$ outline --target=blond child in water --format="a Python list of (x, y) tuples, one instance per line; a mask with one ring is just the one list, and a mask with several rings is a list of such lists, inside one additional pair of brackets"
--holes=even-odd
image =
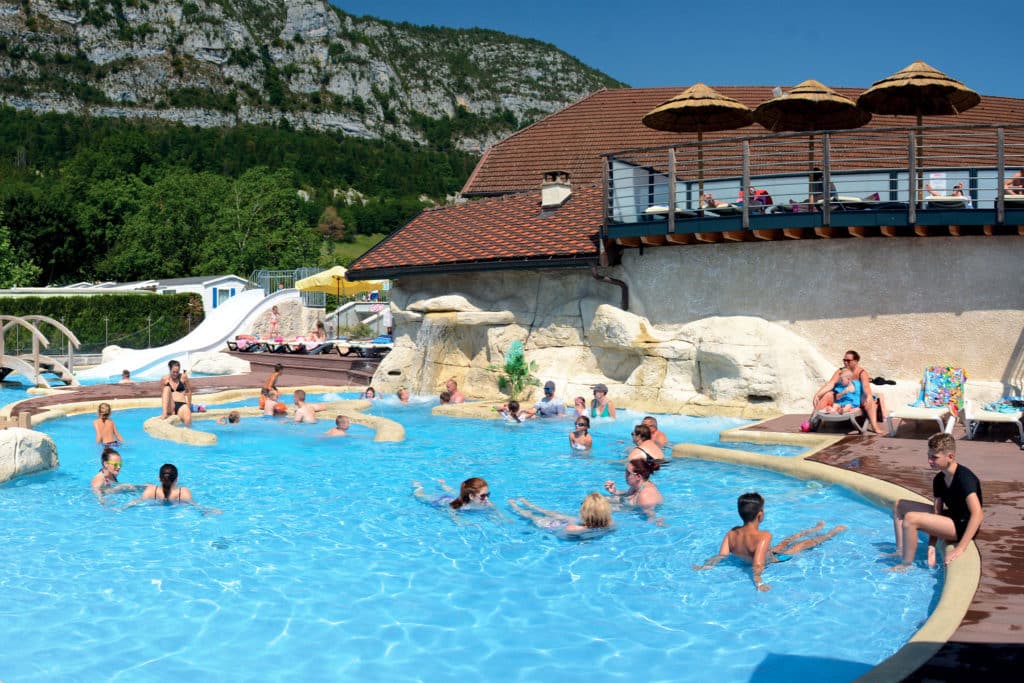
[(111, 448), (119, 448), (124, 442), (124, 438), (119, 432), (114, 422), (111, 418), (111, 406), (107, 403), (100, 403), (97, 410), (98, 418), (93, 423), (96, 434), (96, 442), (100, 444), (102, 449)]

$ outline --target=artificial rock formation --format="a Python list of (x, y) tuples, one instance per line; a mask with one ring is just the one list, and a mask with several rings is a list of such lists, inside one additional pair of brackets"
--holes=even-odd
[(53, 440), (44, 433), (22, 428), (9, 428), (0, 431), (0, 484), (18, 477), (55, 469), (59, 466), (56, 446)]
[(484, 399), (501, 399), (496, 374), (487, 369), (490, 364), (500, 365), (511, 341), (523, 341), (528, 361), (537, 362), (539, 379), (556, 381), (558, 394), (568, 401), (578, 393), (589, 397), (592, 384), (608, 384), (611, 398), (619, 405), (637, 410), (694, 414), (723, 413), (753, 416), (807, 409), (808, 398), (834, 368), (807, 341), (778, 324), (747, 316), (715, 317), (678, 325), (652, 325), (647, 319), (585, 297), (571, 302), (556, 298), (532, 311), (510, 310), (484, 311), (461, 296), (447, 295), (417, 301), (402, 310), (395, 307), (396, 347), (382, 362), (373, 380), (378, 391), (391, 392), (402, 386), (421, 394), (438, 393), (447, 379), (454, 376), (465, 393)]

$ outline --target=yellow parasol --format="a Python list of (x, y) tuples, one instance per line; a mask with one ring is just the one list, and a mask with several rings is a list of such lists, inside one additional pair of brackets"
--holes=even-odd
[(349, 296), (384, 289), (385, 281), (375, 280), (367, 280), (351, 281), (347, 279), (347, 270), (341, 266), (336, 266), (295, 282), (295, 287), (301, 291), (310, 291), (334, 294), (340, 298), (342, 295)]

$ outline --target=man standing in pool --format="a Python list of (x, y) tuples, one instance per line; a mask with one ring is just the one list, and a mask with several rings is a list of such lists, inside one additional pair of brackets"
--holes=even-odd
[(293, 401), (296, 407), (294, 415), (294, 419), (296, 423), (317, 424), (316, 413), (325, 409), (324, 405), (316, 404), (306, 403), (306, 391), (299, 389), (294, 392), (293, 397)]
[(918, 542), (918, 530), (929, 534), (927, 561), (929, 568), (936, 565), (936, 543), (938, 538), (957, 544), (945, 553), (945, 565), (949, 564), (961, 555), (975, 536), (984, 518), (982, 492), (979, 479), (972, 471), (956, 462), (956, 443), (952, 435), (940, 432), (929, 438), (927, 458), (930, 468), (939, 471), (933, 479), (933, 505), (904, 499), (898, 500), (894, 507), (893, 520), (897, 555), (901, 555), (901, 563), (891, 571), (905, 571), (913, 564)]
[(765, 592), (770, 590), (770, 585), (762, 582), (762, 573), (767, 563), (784, 561), (801, 552), (819, 545), (847, 528), (840, 524), (827, 533), (798, 540), (821, 530), (824, 526), (824, 521), (819, 522), (816, 526), (786, 537), (776, 545), (772, 546), (772, 533), (758, 529), (764, 518), (764, 498), (757, 492), (742, 494), (738, 499), (738, 509), (743, 525), (731, 529), (724, 538), (717, 555), (710, 558), (702, 565), (693, 565), (694, 570), (704, 570), (713, 568), (717, 563), (731, 554), (752, 563), (753, 571), (753, 581), (758, 591)]

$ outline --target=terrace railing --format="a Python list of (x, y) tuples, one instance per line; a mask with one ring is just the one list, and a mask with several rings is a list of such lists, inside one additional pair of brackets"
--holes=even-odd
[[(876, 211), (903, 215), (910, 226), (929, 214), (957, 210), (964, 212), (964, 223), (1004, 224), (1007, 210), (1024, 210), (1024, 198), (1004, 190), (1004, 183), (1024, 168), (1024, 125), (940, 126), (918, 128), (885, 128), (764, 135), (703, 142), (703, 166), (698, 168), (698, 146), (693, 143), (610, 152), (604, 155), (605, 233), (689, 232), (730, 231), (755, 227), (761, 222), (781, 225), (784, 217), (795, 218), (794, 214), (813, 214), (813, 225), (830, 226), (839, 212)], [(701, 201), (700, 186), (715, 202)], [(963, 191), (960, 200), (952, 197), (959, 183)]]

